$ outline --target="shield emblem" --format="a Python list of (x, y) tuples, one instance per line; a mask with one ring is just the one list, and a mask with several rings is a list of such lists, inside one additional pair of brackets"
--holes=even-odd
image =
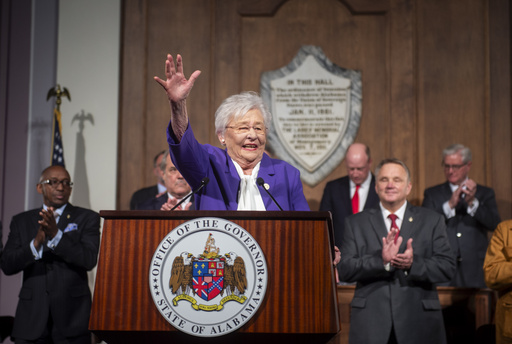
[(224, 278), (224, 262), (220, 259), (200, 259), (193, 262), (193, 285), (196, 295), (207, 301), (211, 300), (219, 295), (223, 288)]
[(302, 181), (313, 187), (321, 181), (341, 163), (348, 147), (355, 139), (359, 126), (361, 114), (361, 72), (345, 69), (335, 65), (325, 56), (321, 48), (312, 46), (303, 46), (289, 65), (278, 70), (263, 73), (260, 82), (261, 96), (273, 115), (273, 121), (268, 133), (269, 148), (280, 158), (300, 169)]

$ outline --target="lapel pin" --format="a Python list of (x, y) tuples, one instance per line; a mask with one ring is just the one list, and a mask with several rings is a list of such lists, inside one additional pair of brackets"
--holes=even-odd
[(413, 218), (411, 216), (409, 219), (409, 222), (413, 222)]
[(268, 183), (264, 183), (264, 188), (267, 190), (269, 190), (270, 187)]
[(67, 219), (71, 218), (70, 217), (70, 214), (67, 214)]

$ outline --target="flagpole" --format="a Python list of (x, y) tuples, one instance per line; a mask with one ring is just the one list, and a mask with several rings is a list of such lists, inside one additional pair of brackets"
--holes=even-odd
[(60, 109), (60, 105), (62, 102), (62, 97), (67, 97), (71, 101), (70, 91), (64, 87), (62, 91), (58, 83), (55, 88), (51, 88), (48, 92), (47, 97), (47, 101), (52, 97), (56, 97), (56, 106), (53, 111), (52, 132), (52, 146), (51, 165), (58, 165), (65, 166), (63, 151), (62, 136), (61, 114)]

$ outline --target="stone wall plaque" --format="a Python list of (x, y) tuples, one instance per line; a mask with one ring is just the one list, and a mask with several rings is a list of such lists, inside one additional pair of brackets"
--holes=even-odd
[(359, 126), (361, 115), (362, 86), (361, 84), (361, 72), (342, 68), (332, 63), (324, 54), (321, 48), (313, 46), (303, 46), (293, 60), (286, 66), (280, 69), (263, 73), (260, 81), (261, 95), (273, 115), (273, 122), (268, 134), (268, 146), (275, 156), (288, 162), (300, 170), (302, 180), (312, 187), (319, 183), (341, 163), (348, 147), (355, 139)]

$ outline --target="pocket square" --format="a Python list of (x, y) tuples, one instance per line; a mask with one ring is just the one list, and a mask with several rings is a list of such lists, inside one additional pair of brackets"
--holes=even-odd
[(76, 230), (78, 229), (78, 227), (76, 223), (69, 223), (66, 228), (65, 227), (64, 233)]

